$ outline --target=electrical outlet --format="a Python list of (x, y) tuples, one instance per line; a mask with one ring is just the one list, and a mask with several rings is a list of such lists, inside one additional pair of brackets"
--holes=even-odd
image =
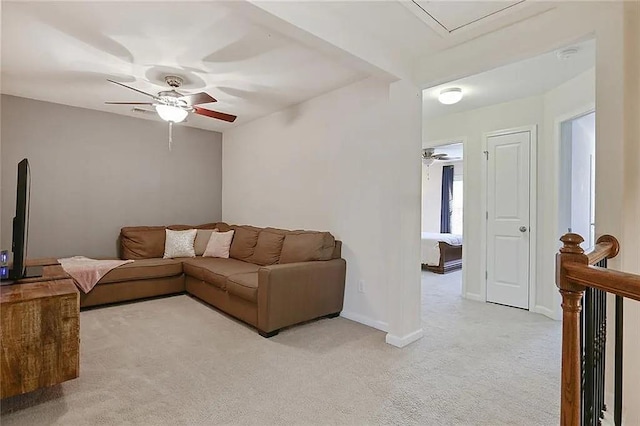
[(365, 285), (364, 280), (359, 280), (358, 285), (358, 290), (360, 293), (364, 293), (365, 291)]

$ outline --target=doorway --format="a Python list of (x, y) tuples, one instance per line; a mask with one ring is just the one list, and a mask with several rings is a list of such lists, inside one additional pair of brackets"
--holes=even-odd
[(459, 140), (430, 143), (422, 151), (423, 174), (422, 197), (421, 256), (422, 268), (428, 279), (446, 280), (451, 288), (455, 288), (458, 293), (462, 293), (462, 266), (463, 225), (464, 169), (463, 162), (464, 152), (464, 137)]
[(486, 301), (529, 310), (535, 264), (535, 180), (536, 127), (528, 127), (488, 133), (485, 140), (485, 160), (486, 168), (485, 191), (486, 195), (485, 210), (485, 281)]
[(581, 246), (585, 249), (595, 244), (595, 111), (591, 110), (560, 122), (560, 218), (559, 222), (561, 234), (565, 232), (573, 232), (580, 235), (585, 239)]

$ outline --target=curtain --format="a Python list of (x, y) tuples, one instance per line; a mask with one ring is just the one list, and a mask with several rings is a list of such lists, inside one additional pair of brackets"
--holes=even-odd
[(451, 233), (451, 221), (452, 209), (451, 202), (453, 194), (454, 166), (450, 165), (451, 166), (443, 166), (442, 171), (442, 181), (441, 204), (441, 220), (440, 233)]

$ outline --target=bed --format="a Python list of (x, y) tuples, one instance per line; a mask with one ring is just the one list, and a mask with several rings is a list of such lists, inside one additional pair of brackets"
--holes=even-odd
[(422, 232), (421, 249), (421, 263), (429, 270), (436, 273), (442, 274), (462, 268), (462, 248), (463, 240), (462, 235), (454, 234), (443, 234)]

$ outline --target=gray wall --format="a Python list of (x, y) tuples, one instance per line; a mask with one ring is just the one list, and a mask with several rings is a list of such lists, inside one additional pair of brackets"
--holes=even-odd
[(28, 257), (115, 256), (117, 239), (120, 227), (135, 225), (157, 225), (178, 223), (195, 224), (221, 220), (222, 134), (176, 125), (174, 129), (172, 152), (168, 152), (168, 124), (159, 122), (10, 96), (2, 95), (1, 116), (1, 248), (11, 249), (11, 223), (15, 210), (15, 192), (17, 164), (22, 158), (29, 158), (31, 173), (31, 204)]

